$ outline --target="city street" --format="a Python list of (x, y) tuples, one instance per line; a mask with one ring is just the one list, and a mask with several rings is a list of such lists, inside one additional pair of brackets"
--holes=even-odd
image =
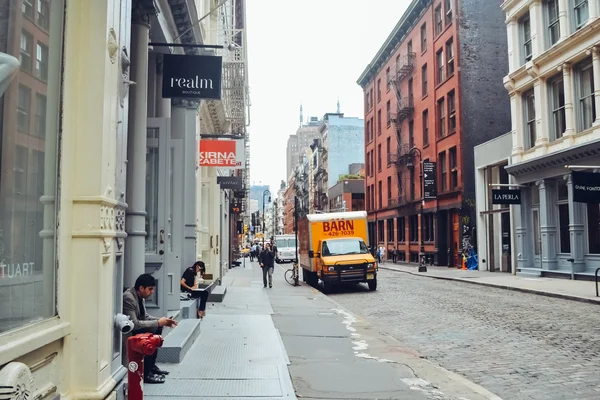
[(380, 270), (378, 292), (371, 292), (363, 285), (348, 288), (330, 295), (331, 298), (356, 314), (363, 315), (381, 331), (390, 334), (405, 346), (413, 349), (429, 360), (482, 386), (504, 399), (530, 399), (541, 400), (564, 399), (600, 399), (600, 331), (600, 306), (460, 282), (439, 280), (386, 270)]

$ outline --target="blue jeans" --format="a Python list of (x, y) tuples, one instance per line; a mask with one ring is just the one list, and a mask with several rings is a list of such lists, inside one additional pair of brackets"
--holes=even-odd
[(268, 280), (269, 286), (272, 286), (272, 276), (274, 271), (274, 267), (270, 267), (264, 266), (266, 267), (262, 267), (263, 277), (263, 283), (266, 288), (267, 284), (267, 277), (268, 275)]

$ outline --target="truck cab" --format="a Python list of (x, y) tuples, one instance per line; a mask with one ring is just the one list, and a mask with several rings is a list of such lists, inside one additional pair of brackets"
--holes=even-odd
[(369, 251), (368, 242), (366, 212), (356, 212), (309, 214), (299, 233), (300, 241), (300, 263), (305, 281), (313, 286), (317, 285), (319, 280), (323, 282), (325, 291), (330, 291), (334, 285), (358, 283), (367, 283), (370, 290), (377, 290), (377, 266), (374, 258)]

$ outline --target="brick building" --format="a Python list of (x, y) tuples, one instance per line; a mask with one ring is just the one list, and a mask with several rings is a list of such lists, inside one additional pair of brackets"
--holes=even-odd
[(292, 173), (292, 176), (289, 181), (283, 195), (283, 234), (289, 234), (294, 233), (294, 199), (296, 195), (295, 184), (295, 179)]
[[(375, 57), (359, 78), (358, 83), (364, 90), (365, 116), (366, 207), (368, 212), (370, 243), (400, 250), (400, 259), (418, 262), (419, 251), (424, 251), (428, 260), (438, 265), (455, 265), (463, 248), (472, 245), (475, 190), (474, 186), (473, 147), (506, 132), (510, 126), (509, 100), (503, 85), (503, 78), (508, 68), (504, 15), (500, 7), (501, 1), (459, 0), (413, 0)], [(435, 162), (435, 190), (431, 199), (423, 200), (423, 162)]]

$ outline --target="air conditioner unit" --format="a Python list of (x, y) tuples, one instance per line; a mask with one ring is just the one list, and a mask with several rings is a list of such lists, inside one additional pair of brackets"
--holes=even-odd
[(27, 365), (17, 362), (12, 362), (0, 369), (0, 400), (23, 400), (32, 398), (33, 376)]

